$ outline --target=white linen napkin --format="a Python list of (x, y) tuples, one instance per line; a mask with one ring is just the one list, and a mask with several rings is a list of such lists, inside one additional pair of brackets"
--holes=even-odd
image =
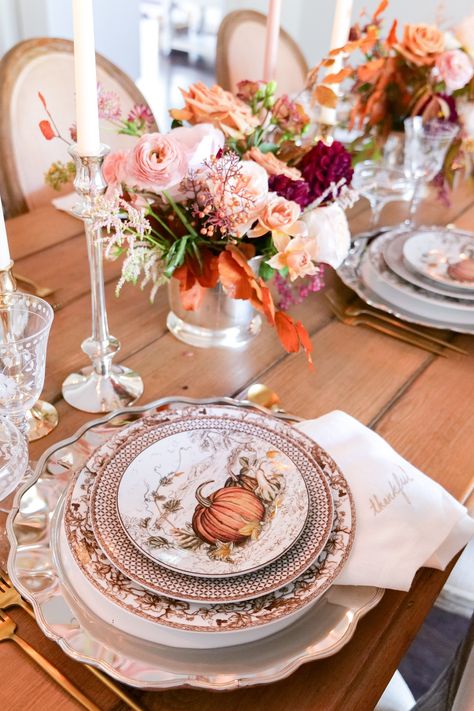
[(356, 512), (356, 533), (351, 554), (337, 581), (341, 585), (367, 585), (408, 591), (416, 571), (423, 566), (444, 569), (451, 559), (474, 535), (474, 520), (463, 506), (441, 486), (406, 461), (381, 437), (350, 416), (340, 411), (335, 411), (317, 419), (301, 422), (295, 426), (314, 439), (331, 455), (346, 477), (354, 497)]
[(59, 210), (66, 212), (72, 216), (76, 216), (73, 211), (74, 206), (78, 203), (79, 200), (76, 192), (70, 192), (72, 193), (65, 194), (51, 200), (54, 207)]

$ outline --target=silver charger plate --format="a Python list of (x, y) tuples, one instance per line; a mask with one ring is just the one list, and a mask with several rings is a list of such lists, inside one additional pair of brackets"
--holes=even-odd
[[(14, 584), (33, 606), (39, 626), (48, 637), (56, 641), (66, 653), (78, 661), (93, 664), (120, 681), (139, 688), (154, 690), (184, 686), (216, 690), (226, 690), (274, 681), (287, 676), (305, 662), (335, 654), (350, 640), (360, 618), (381, 601), (383, 590), (366, 587), (332, 587), (297, 623), (271, 637), (248, 645), (205, 651), (183, 650), (147, 643), (119, 632), (99, 619), (78, 600), (73, 600), (65, 594), (52, 562), (49, 536), (51, 515), (75, 472), (90, 456), (93, 451), (120, 429), (150, 412), (199, 402), (188, 399), (163, 398), (146, 406), (122, 410), (85, 425), (72, 437), (51, 447), (41, 458), (36, 468), (33, 482), (27, 484), (16, 494), (14, 506), (7, 522), (7, 531), (11, 546), (8, 567)], [(203, 404), (217, 404), (246, 405), (228, 398), (198, 401)], [(279, 415), (283, 419), (295, 421), (291, 416)]]
[(461, 299), (465, 301), (474, 301), (474, 290), (461, 292), (451, 287), (447, 284), (430, 281), (419, 274), (411, 270), (406, 263), (403, 254), (403, 248), (405, 243), (411, 236), (411, 234), (400, 233), (392, 235), (394, 236), (386, 242), (383, 248), (383, 255), (388, 267), (402, 279), (429, 292), (432, 292), (451, 299)]
[(366, 252), (368, 241), (366, 237), (356, 239), (346, 259), (341, 266), (337, 269), (337, 273), (345, 285), (351, 289), (367, 304), (384, 312), (395, 316), (410, 323), (428, 327), (454, 331), (460, 333), (474, 334), (474, 324), (454, 324), (448, 321), (436, 318), (422, 317), (403, 307), (378, 295), (364, 281), (360, 272), (361, 262)]

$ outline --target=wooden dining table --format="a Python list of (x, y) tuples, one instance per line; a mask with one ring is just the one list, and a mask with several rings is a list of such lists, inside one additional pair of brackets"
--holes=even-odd
[[(171, 395), (202, 397), (239, 395), (251, 383), (263, 382), (276, 391), (286, 411), (311, 419), (335, 409), (342, 409), (379, 433), (404, 457), (441, 484), (461, 502), (473, 502), (474, 458), (474, 336), (436, 332), (469, 351), (469, 356), (446, 351), (446, 359), (363, 327), (348, 327), (334, 318), (322, 293), (314, 294), (293, 311), (309, 329), (314, 347), (314, 370), (309, 369), (303, 355), (286, 355), (273, 332), (268, 326), (244, 350), (196, 349), (176, 340), (166, 329), (167, 300), (166, 289), (160, 291), (154, 304), (138, 287), (126, 286), (118, 299), (114, 293), (121, 263), (107, 262), (105, 272), (110, 330), (121, 342), (120, 360), (140, 373), (146, 387), (140, 403)], [(145, 692), (128, 689), (144, 708), (153, 711), (371, 711), (434, 603), (452, 567), (444, 571), (420, 569), (409, 592), (387, 590), (379, 604), (360, 621), (351, 641), (333, 657), (305, 664), (287, 678), (273, 684), (220, 693), (191, 689)], [(31, 459), (35, 461), (48, 446), (70, 435), (95, 416), (72, 409), (61, 397), (61, 383), (67, 375), (88, 362), (80, 347), (82, 340), (90, 334), (90, 309), (88, 264), (82, 222), (48, 205), (8, 221), (8, 234), (16, 271), (56, 290), (50, 302), (58, 304), (49, 344), (43, 399), (55, 403), (61, 420), (55, 432), (30, 446)], [(1, 644), (0, 709), (11, 710), (65, 711), (79, 706), (36, 667), (14, 644)], [(10, 616), (18, 623), (18, 632), (65, 673), (104, 711), (126, 707), (82, 665), (68, 658), (21, 610), (13, 609)], [(452, 195), (449, 207), (432, 196), (422, 204), (417, 218), (425, 224), (450, 223), (474, 231), (474, 190), (471, 182), (463, 182)], [(362, 200), (349, 213), (353, 235), (368, 226), (369, 209)], [(393, 203), (385, 208), (382, 218), (385, 224), (397, 224), (406, 216), (406, 203)], [(332, 271), (326, 270), (326, 282), (350, 296)]]

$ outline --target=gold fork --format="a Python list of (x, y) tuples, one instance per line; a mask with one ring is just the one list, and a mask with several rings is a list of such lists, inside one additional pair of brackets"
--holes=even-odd
[(336, 317), (343, 323), (347, 325), (354, 326), (362, 325), (406, 343), (412, 345), (429, 352), (442, 357), (448, 357), (441, 351), (433, 345), (419, 341), (408, 334), (396, 331), (375, 322), (368, 317), (363, 317), (347, 316), (341, 311), (337, 305), (326, 296), (332, 310)]
[(402, 330), (413, 334), (424, 339), (448, 349), (467, 356), (469, 352), (445, 340), (419, 330), (393, 317), (388, 316), (368, 307), (356, 304), (345, 304), (337, 293), (332, 289), (326, 292), (327, 299), (337, 307), (346, 317), (366, 315), (394, 326)]
[(16, 634), (16, 623), (4, 612), (0, 610), (0, 642), (10, 640), (14, 642), (50, 676), (55, 681), (77, 701), (85, 708), (91, 711), (100, 711), (99, 707), (92, 702), (76, 687), (53, 665), (35, 649), (31, 646), (23, 639)]
[[(26, 611), (33, 619), (36, 619), (31, 606), (22, 598), (20, 594), (13, 585), (7, 573), (0, 569), (0, 610), (4, 610), (13, 607), (20, 607)], [(111, 679), (99, 670), (92, 666), (86, 664), (87, 669), (102, 682), (107, 687), (112, 691), (134, 711), (145, 711), (136, 702)]]
[(49, 287), (44, 287), (36, 283), (35, 281), (16, 272), (14, 272), (14, 276), (15, 280), (27, 285), (33, 288), (35, 292), (35, 295), (41, 298), (45, 298), (52, 295), (56, 291)]

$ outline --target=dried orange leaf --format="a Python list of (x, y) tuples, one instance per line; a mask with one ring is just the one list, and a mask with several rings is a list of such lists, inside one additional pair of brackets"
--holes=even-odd
[(334, 91), (328, 87), (324, 85), (318, 85), (315, 90), (315, 98), (318, 103), (323, 106), (329, 108), (335, 108), (337, 104), (338, 97)]
[(350, 66), (342, 69), (338, 72), (329, 74), (325, 76), (324, 81), (325, 84), (340, 83), (347, 78), (353, 74), (353, 70)]
[(372, 21), (375, 22), (378, 18), (385, 10), (388, 6), (389, 3), (388, 0), (382, 0), (376, 10), (372, 17)]

